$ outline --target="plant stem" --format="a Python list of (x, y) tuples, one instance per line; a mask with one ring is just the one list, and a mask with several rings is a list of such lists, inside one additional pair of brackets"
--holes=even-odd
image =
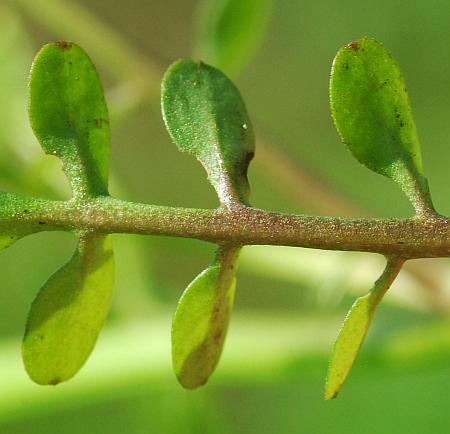
[(108, 197), (99, 197), (82, 201), (56, 201), (29, 198), (4, 192), (0, 197), (0, 232), (7, 233), (15, 227), (24, 228), (23, 234), (46, 230), (92, 230), (102, 233), (127, 233), (192, 238), (221, 244), (242, 245), (280, 245), (332, 250), (358, 251), (379, 253), (388, 256), (398, 256), (405, 259), (450, 256), (450, 219), (442, 216), (424, 216), (405, 219), (356, 219), (333, 217), (321, 217), (276, 213), (243, 206), (232, 210), (221, 208), (211, 210), (168, 207), (128, 202)]

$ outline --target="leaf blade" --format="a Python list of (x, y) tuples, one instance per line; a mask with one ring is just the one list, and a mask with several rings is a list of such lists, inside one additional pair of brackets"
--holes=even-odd
[(31, 70), (29, 86), (29, 115), (32, 128), (46, 154), (55, 155), (63, 161), (63, 169), (71, 184), (74, 195), (89, 196), (106, 195), (108, 190), (109, 148), (110, 137), (108, 113), (101, 83), (95, 68), (87, 54), (79, 46), (70, 42), (61, 41), (43, 46), (36, 57)]
[(236, 264), (240, 248), (222, 248), (219, 253), (215, 263), (202, 272), (186, 289), (179, 302), (173, 319), (172, 332), (172, 357), (174, 369), (177, 377), (182, 386), (189, 389), (196, 388), (205, 384), (216, 367), (221, 355), (228, 327), (234, 296), (236, 281), (235, 276)]
[(429, 193), (428, 184), (423, 172), (420, 146), (404, 79), (399, 68), (389, 52), (377, 41), (367, 38), (363, 38), (341, 48), (334, 59), (330, 82), (330, 99), (332, 116), (341, 138), (355, 157), (368, 168), (392, 179), (399, 185), (418, 212), (434, 211)]
[(70, 261), (58, 270), (42, 287), (32, 305), (29, 314), (22, 349), (24, 365), (31, 379), (39, 384), (56, 384), (69, 379), (76, 374), (86, 361), (94, 346), (110, 307), (114, 280), (114, 264), (111, 239), (111, 235), (88, 235), (81, 237), (77, 248)]
[(190, 60), (179, 60), (169, 68), (162, 81), (162, 109), (165, 125), (173, 141), (181, 151), (191, 154), (201, 162), (207, 172), (209, 180), (216, 190), (222, 204), (230, 206), (238, 202), (247, 203), (249, 192), (247, 176), (247, 168), (254, 155), (254, 140), (253, 129), (242, 98), (238, 90), (230, 80), (219, 70), (203, 63)]
[(371, 323), (378, 305), (398, 274), (403, 264), (404, 260), (389, 260), (383, 273), (375, 283), (373, 288), (365, 295), (356, 299), (349, 311), (345, 319), (334, 345), (333, 351), (330, 360), (327, 375), (325, 389), (325, 400), (334, 399), (338, 394), (356, 358), (363, 343), (369, 327)]

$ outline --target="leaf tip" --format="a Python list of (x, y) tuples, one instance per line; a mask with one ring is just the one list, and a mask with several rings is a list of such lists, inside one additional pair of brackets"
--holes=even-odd
[(347, 48), (355, 50), (358, 50), (359, 48), (359, 40), (355, 40), (351, 42), (344, 47)]
[(54, 43), (55, 46), (63, 50), (67, 50), (71, 48), (74, 44), (72, 42), (64, 40), (60, 40)]
[(333, 399), (337, 398), (338, 395), (340, 390), (334, 390), (330, 391), (326, 391), (324, 396), (324, 400), (329, 401), (333, 400)]
[(335, 399), (339, 394), (343, 385), (344, 381), (337, 382), (336, 379), (332, 378), (333, 371), (332, 360), (330, 361), (325, 382), (324, 395), (324, 400), (329, 401)]
[(184, 389), (189, 390), (194, 390), (207, 384), (207, 383), (209, 379), (209, 374), (207, 377), (206, 375), (199, 377), (193, 377), (189, 375), (185, 375), (181, 373), (177, 375), (177, 379), (180, 384)]
[(50, 385), (56, 386), (57, 385), (62, 381), (59, 377), (56, 377), (52, 379), (47, 383)]

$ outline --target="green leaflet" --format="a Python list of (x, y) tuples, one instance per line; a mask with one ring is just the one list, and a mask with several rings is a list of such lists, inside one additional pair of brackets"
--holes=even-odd
[(222, 204), (230, 206), (239, 202), (247, 203), (249, 192), (247, 177), (247, 168), (254, 154), (254, 138), (252, 126), (240, 93), (231, 81), (220, 71), (203, 63), (190, 60), (180, 60), (172, 65), (165, 74), (162, 84), (162, 111), (166, 127), (172, 139), (181, 151), (191, 154), (199, 160), (206, 169), (209, 180), (216, 190)]
[(179, 302), (173, 319), (172, 334), (172, 357), (174, 369), (178, 379), (185, 388), (192, 389), (204, 385), (214, 370), (219, 360), (225, 339), (234, 298), (236, 263), (240, 248), (224, 248), (218, 251), (216, 262), (204, 271), (188, 286)]
[(329, 400), (335, 398), (338, 394), (358, 354), (378, 305), (398, 274), (403, 264), (403, 260), (394, 260), (389, 261), (381, 277), (375, 282), (374, 286), (370, 292), (356, 300), (352, 306), (345, 319), (334, 346), (328, 369), (325, 390), (325, 399)]
[(418, 213), (434, 211), (429, 193), (428, 184), (423, 172), (420, 146), (403, 76), (389, 52), (379, 43), (372, 39), (362, 38), (342, 48), (335, 57), (331, 73), (330, 92), (331, 109), (336, 127), (345, 143), (356, 158), (370, 169), (394, 180), (402, 189)]
[(110, 307), (114, 278), (114, 263), (112, 249), (111, 236), (95, 235), (85, 235), (80, 238), (78, 246), (71, 260), (53, 275), (42, 287), (32, 305), (29, 315), (23, 343), (23, 360), (29, 376), (38, 384), (56, 384), (69, 379), (82, 367), (92, 350), (105, 320)]
[(201, 2), (201, 16), (196, 51), (196, 55), (228, 73), (232, 74), (239, 70), (255, 50), (262, 38), (270, 12), (272, 0), (209, 0)]
[(36, 57), (31, 71), (30, 82), (30, 96), (29, 113), (31, 124), (35, 134), (46, 153), (58, 156), (63, 162), (63, 168), (71, 184), (74, 196), (94, 196), (107, 194), (109, 157), (109, 142), (110, 136), (108, 114), (101, 84), (95, 68), (86, 53), (78, 46), (69, 42), (61, 41), (43, 47)]

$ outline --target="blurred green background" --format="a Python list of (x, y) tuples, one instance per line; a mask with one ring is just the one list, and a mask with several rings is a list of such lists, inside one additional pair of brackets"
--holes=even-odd
[[(366, 292), (383, 268), (383, 260), (375, 255), (260, 246), (243, 249), (235, 311), (221, 364), (207, 386), (194, 392), (181, 389), (170, 369), (170, 318), (183, 289), (212, 259), (214, 246), (192, 240), (116, 235), (117, 281), (113, 308), (107, 325), (88, 363), (73, 380), (55, 387), (36, 386), (27, 378), (20, 359), (20, 343), (29, 305), (39, 287), (71, 254), (76, 240), (68, 233), (42, 233), (25, 238), (0, 254), (1, 291), (0, 296), (0, 434), (121, 433), (195, 434), (308, 433), (402, 433), (447, 432), (450, 428), (450, 317), (449, 267), (446, 260), (414, 261), (402, 272), (379, 311), (354, 370), (337, 401), (326, 402), (322, 399), (327, 357), (340, 324), (355, 297)], [(339, 140), (329, 115), (328, 80), (331, 62), (339, 47), (363, 35), (377, 38), (391, 50), (405, 74), (423, 148), (424, 163), (437, 211), (449, 215), (448, 184), (450, 93), (450, 2), (365, 1), (243, 1), (223, 19), (219, 13), (225, 1), (171, 0), (84, 1), (52, 0), (0, 0), (0, 189), (53, 198), (68, 198), (69, 190), (57, 160), (43, 154), (29, 129), (26, 112), (27, 74), (36, 50), (44, 43), (60, 39), (72, 40), (83, 46), (98, 67), (107, 91), (113, 135), (111, 193), (118, 197), (141, 202), (192, 207), (216, 207), (217, 201), (198, 162), (176, 150), (164, 129), (159, 109), (159, 82), (166, 67), (180, 57), (202, 56), (207, 61), (220, 64), (221, 57), (214, 54), (214, 37), (223, 38), (229, 50), (222, 58), (224, 69), (235, 77), (257, 129), (257, 154), (250, 171), (253, 206), (272, 210), (349, 216), (402, 217), (411, 215), (410, 205), (393, 183), (368, 171), (353, 159)], [(216, 23), (223, 31), (214, 36)]]

